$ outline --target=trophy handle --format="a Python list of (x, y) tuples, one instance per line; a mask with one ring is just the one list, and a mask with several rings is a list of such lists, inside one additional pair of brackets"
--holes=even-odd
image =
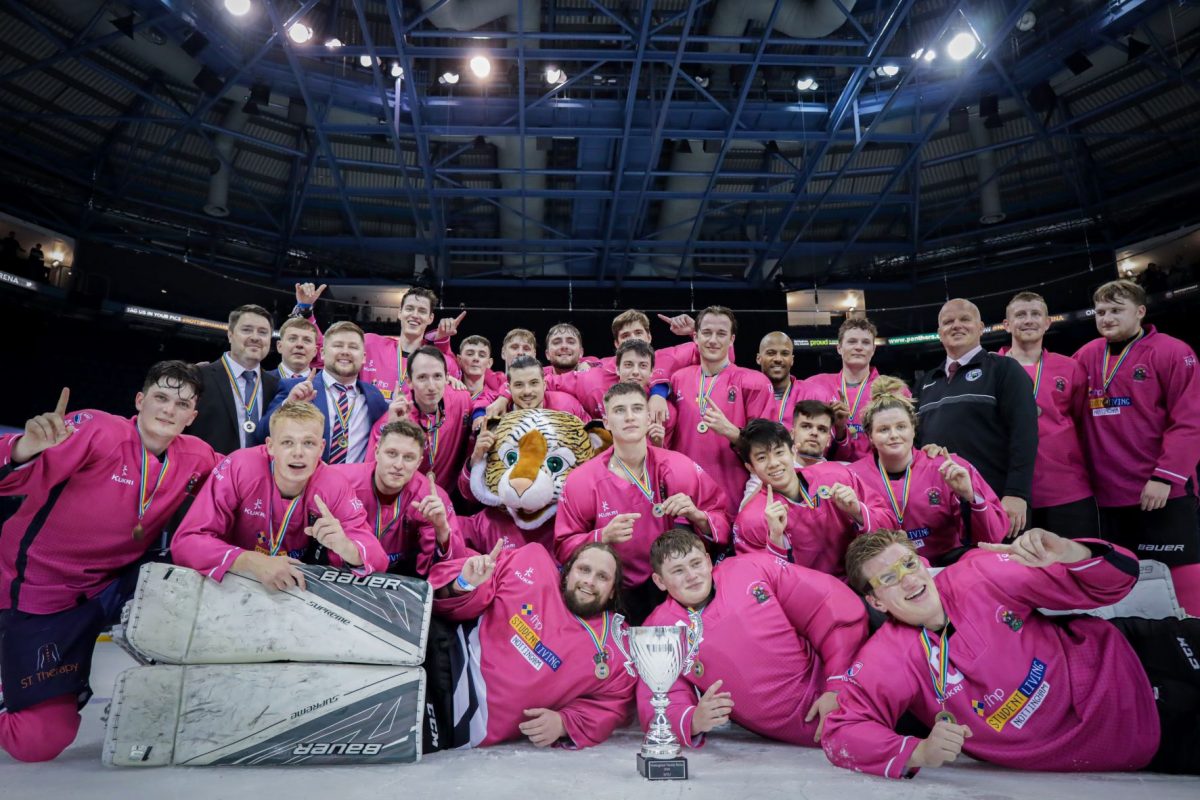
[(613, 624), (612, 641), (614, 645), (624, 658), (624, 668), (631, 677), (638, 677), (635, 670), (633, 660), (626, 649), (622, 644), (622, 638), (629, 635), (628, 629), (624, 624), (624, 616), (620, 614), (614, 614), (612, 620)]

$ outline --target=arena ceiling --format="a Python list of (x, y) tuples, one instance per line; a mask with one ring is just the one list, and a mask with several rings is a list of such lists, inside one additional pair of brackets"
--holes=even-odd
[[(0, 0), (0, 148), (6, 160), (0, 209), (89, 242), (196, 260), (230, 273), (277, 281), (305, 275), (478, 287), (524, 279), (529, 285), (808, 286), (867, 279), (904, 282), (956, 270), (1002, 269), (1057, 255), (1107, 263), (1123, 245), (1194, 221), (1200, 163), (1200, 6), (1175, 0), (437, 0)], [(491, 75), (479, 79), (469, 63), (485, 55)], [(952, 59), (951, 42), (971, 53)]]

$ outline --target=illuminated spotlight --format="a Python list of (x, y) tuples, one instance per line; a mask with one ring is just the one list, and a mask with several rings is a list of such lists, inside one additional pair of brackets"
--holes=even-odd
[(946, 50), (947, 55), (954, 60), (961, 61), (969, 57), (976, 50), (977, 44), (976, 38), (970, 32), (962, 31), (953, 36), (947, 45)]
[(438, 79), (439, 83), (443, 84), (454, 85), (458, 83), (460, 79), (460, 77), (458, 73), (454, 71), (445, 71)]
[(339, 48), (343, 46), (341, 40), (335, 37), (330, 39), (325, 42), (325, 46), (330, 49), (334, 49)]
[(550, 85), (555, 85), (561, 83), (565, 80), (565, 74), (559, 67), (552, 65), (548, 65), (544, 71), (544, 78), (546, 83)]
[(924, 48), (919, 48), (910, 55), (913, 60), (920, 60), (924, 53)]
[(932, 62), (937, 56), (937, 51), (931, 48), (924, 52), (923, 56), (923, 60), (928, 63)]
[(476, 55), (470, 59), (469, 66), (473, 74), (479, 78), (486, 78), (490, 75), (492, 67), (490, 61), (486, 56), (480, 55)]
[(313, 29), (304, 23), (299, 21), (292, 24), (288, 30), (288, 34), (290, 39), (297, 44), (306, 44), (313, 36)]
[(888, 65), (883, 65), (877, 69), (877, 74), (890, 78), (898, 75), (899, 69), (898, 65)]
[(399, 62), (393, 62), (392, 67), (391, 65), (390, 73), (393, 78), (402, 78), (404, 74), (403, 68)]
[(365, 54), (359, 57), (358, 62), (360, 66), (367, 69), (371, 68), (372, 64), (372, 56)]
[(251, 10), (251, 4), (250, 0), (224, 0), (224, 7), (232, 15), (239, 17), (246, 15)]
[(801, 77), (796, 80), (796, 89), (800, 91), (809, 91), (817, 89), (818, 85), (814, 78), (810, 77)]

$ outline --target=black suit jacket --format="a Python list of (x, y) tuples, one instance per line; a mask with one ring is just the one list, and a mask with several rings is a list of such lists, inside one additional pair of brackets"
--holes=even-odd
[[(219, 453), (230, 454), (240, 448), (240, 433), (237, 420), (237, 410), (226, 372), (220, 358), (199, 368), (203, 384), (203, 392), (198, 403), (198, 416), (186, 432), (203, 440)], [(277, 391), (279, 380), (278, 375), (260, 369), (262, 376), (262, 402), (268, 405)]]

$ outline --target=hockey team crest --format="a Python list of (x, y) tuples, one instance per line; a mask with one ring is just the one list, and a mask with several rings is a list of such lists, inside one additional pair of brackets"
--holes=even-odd
[(1065, 378), (1061, 377), (1057, 377), (1055, 380), (1055, 389), (1059, 392), (1065, 392), (1067, 387), (1067, 383)]
[(941, 503), (941, 496), (940, 491), (936, 488), (930, 488), (927, 493), (929, 505), (934, 506), (939, 506)]

